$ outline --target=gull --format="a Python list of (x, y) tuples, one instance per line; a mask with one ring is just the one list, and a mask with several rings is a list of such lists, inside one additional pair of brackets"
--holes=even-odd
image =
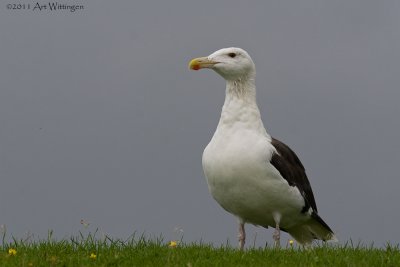
[(280, 230), (288, 233), (298, 242), (303, 245), (310, 245), (314, 239), (326, 241), (331, 240), (337, 240), (332, 230), (318, 214), (317, 208), (312, 189), (304, 168), (296, 154), (284, 143), (270, 136), (265, 129), (256, 100), (255, 72), (255, 66), (252, 59), (246, 51), (240, 48), (231, 47), (219, 50), (206, 57), (195, 58), (189, 62), (189, 69), (196, 70), (207, 68), (215, 71), (226, 80), (225, 99), (218, 125), (211, 140), (204, 150), (202, 160), (203, 169), (210, 193), (223, 209), (237, 217), (239, 224), (239, 249), (244, 249), (246, 236), (244, 224), (248, 223), (266, 228), (271, 227), (275, 228), (273, 236), (275, 247), (280, 245)]

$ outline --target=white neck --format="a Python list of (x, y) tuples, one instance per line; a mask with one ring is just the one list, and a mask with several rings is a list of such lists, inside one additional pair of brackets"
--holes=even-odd
[(254, 77), (247, 77), (236, 80), (227, 80), (226, 85), (226, 92), (225, 101), (222, 110), (218, 128), (226, 129), (237, 128), (255, 129), (266, 132), (265, 131), (256, 101), (256, 92), (255, 81)]
[(224, 106), (228, 106), (233, 101), (237, 101), (241, 102), (245, 105), (253, 105), (257, 107), (256, 98), (256, 91), (255, 82), (254, 78), (249, 78), (245, 77), (240, 79), (234, 80), (226, 80), (226, 93)]

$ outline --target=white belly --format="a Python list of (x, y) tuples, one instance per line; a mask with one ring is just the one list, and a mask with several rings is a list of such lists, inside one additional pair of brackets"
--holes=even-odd
[[(295, 187), (289, 186), (287, 182), (282, 178), (280, 174), (269, 162), (274, 150), (267, 137), (254, 136), (243, 138), (243, 133), (229, 140), (224, 140), (216, 135), (203, 152), (203, 168), (208, 184), (210, 192), (215, 199), (224, 209), (240, 218), (242, 221), (258, 225), (267, 226), (276, 226), (272, 214), (279, 214), (281, 218), (280, 224), (282, 228), (289, 228), (294, 225), (305, 219), (301, 214), (301, 210), (304, 205), (304, 201), (299, 191)], [(292, 214), (298, 214), (295, 219)]]

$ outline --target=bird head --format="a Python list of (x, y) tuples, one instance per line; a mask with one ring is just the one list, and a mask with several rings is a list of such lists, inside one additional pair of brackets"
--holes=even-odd
[(251, 77), (255, 75), (255, 66), (251, 58), (248, 53), (244, 50), (240, 48), (230, 47), (232, 48), (224, 48), (217, 51), (206, 57), (202, 57), (196, 58), (191, 60), (189, 64), (189, 69), (196, 70), (207, 68), (213, 69), (215, 71), (227, 80), (236, 80), (241, 79), (245, 77), (247, 78)]

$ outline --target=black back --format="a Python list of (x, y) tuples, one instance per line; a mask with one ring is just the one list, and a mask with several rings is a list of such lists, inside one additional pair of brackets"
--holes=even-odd
[(277, 152), (273, 154), (271, 160), (271, 164), (275, 167), (290, 186), (296, 186), (299, 190), (305, 200), (305, 205), (301, 212), (303, 213), (307, 212), (310, 207), (317, 213), (317, 208), (311, 186), (306, 174), (303, 166), (296, 154), (284, 143), (272, 137), (272, 144), (275, 148)]

